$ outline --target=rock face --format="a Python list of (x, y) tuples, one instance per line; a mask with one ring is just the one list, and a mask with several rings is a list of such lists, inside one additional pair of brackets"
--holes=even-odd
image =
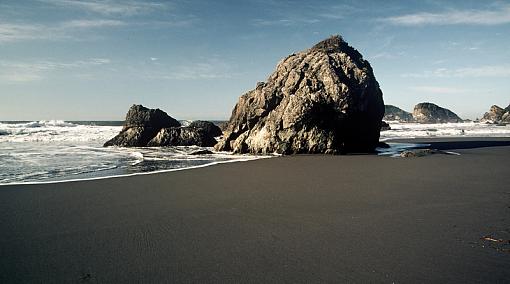
[(222, 135), (222, 131), (219, 126), (218, 126), (211, 122), (207, 121), (205, 121), (198, 120), (190, 123), (189, 128), (199, 130), (203, 132), (207, 135), (211, 137), (217, 137)]
[(148, 142), (147, 146), (189, 146), (194, 145), (204, 147), (213, 147), (217, 142), (215, 138), (217, 136), (221, 136), (221, 131), (219, 127), (210, 122), (202, 121), (193, 122), (187, 127), (179, 127), (165, 128), (161, 129), (153, 139)]
[(385, 105), (385, 113), (383, 119), (383, 120), (388, 121), (413, 122), (413, 118), (412, 114), (397, 107), (392, 105)]
[(187, 127), (181, 127), (179, 122), (162, 111), (158, 109), (150, 109), (146, 108), (141, 105), (133, 105), (128, 111), (122, 131), (116, 136), (104, 144), (104, 146), (138, 147), (153, 146), (187, 146), (194, 145), (208, 147), (214, 146), (216, 143), (215, 137), (221, 135), (221, 129), (210, 122), (200, 121), (193, 122)]
[(489, 111), (490, 112), (486, 112), (481, 120), (482, 122), (495, 123), (510, 123), (510, 105), (504, 109), (496, 105), (492, 105)]
[(279, 153), (283, 154), (302, 153), (337, 153), (355, 151), (371, 152), (377, 146), (384, 108), (382, 94), (371, 67), (358, 51), (351, 47), (339, 36), (334, 36), (317, 44), (309, 50), (290, 55), (279, 62), (274, 73), (268, 78), (267, 82), (258, 83), (255, 89), (241, 96), (227, 125), (223, 139), (216, 146), (216, 150), (233, 151), (239, 153)]
[(440, 107), (432, 103), (420, 103), (415, 106), (412, 114), (415, 121), (419, 123), (441, 123), (458, 122), (462, 122), (461, 118), (451, 111), (445, 108)]

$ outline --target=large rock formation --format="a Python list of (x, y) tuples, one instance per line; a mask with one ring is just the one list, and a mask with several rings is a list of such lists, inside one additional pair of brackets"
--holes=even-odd
[(265, 83), (258, 83), (255, 89), (241, 96), (233, 111), (222, 140), (216, 145), (216, 149), (244, 153), (279, 153), (283, 154), (302, 153), (337, 153), (353, 151), (373, 151), (378, 142), (382, 116), (384, 112), (382, 93), (376, 80), (370, 65), (359, 52), (350, 46), (339, 36), (334, 36), (317, 44), (310, 49), (286, 57), (277, 65), (276, 70)]
[(504, 109), (496, 105), (492, 105), (489, 111), (490, 112), (486, 112), (481, 120), (482, 122), (495, 123), (499, 124), (500, 123), (510, 123), (510, 105)]
[(441, 123), (460, 122), (464, 121), (461, 118), (451, 111), (445, 108), (440, 107), (435, 104), (431, 103), (418, 103), (414, 108), (413, 113), (413, 117), (416, 122), (421, 123)]
[(409, 122), (413, 121), (413, 117), (412, 114), (397, 107), (392, 105), (385, 105), (385, 113), (383, 119), (383, 120), (388, 121), (392, 121)]
[(181, 127), (179, 122), (162, 111), (158, 109), (150, 109), (146, 108), (141, 105), (133, 105), (127, 113), (123, 128), (119, 134), (104, 144), (104, 146), (138, 147), (151, 146), (187, 146), (194, 145), (207, 147), (211, 147), (215, 145), (217, 141), (215, 139), (216, 136), (221, 136), (221, 130), (211, 122), (201, 121), (192, 122), (188, 127)]

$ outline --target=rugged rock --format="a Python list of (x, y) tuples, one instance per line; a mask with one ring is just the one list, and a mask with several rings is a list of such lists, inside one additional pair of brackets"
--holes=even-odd
[(381, 131), (391, 130), (391, 126), (386, 122), (385, 121), (381, 121)]
[(217, 142), (214, 137), (221, 135), (221, 130), (211, 122), (203, 121), (198, 121), (192, 122), (188, 127), (181, 127), (179, 122), (166, 114), (165, 112), (158, 109), (149, 109), (139, 105), (133, 105), (127, 113), (125, 123), (121, 132), (116, 136), (104, 144), (104, 146), (141, 147), (148, 146), (189, 146), (193, 145), (209, 147), (214, 146)]
[(188, 154), (191, 155), (206, 155), (213, 154), (213, 152), (209, 150), (198, 150), (194, 151)]
[(431, 103), (418, 103), (414, 108), (413, 113), (413, 117), (416, 122), (421, 123), (441, 123), (458, 122), (462, 122), (461, 118), (451, 111), (445, 108), (440, 107), (435, 104)]
[(392, 105), (385, 105), (385, 113), (383, 119), (383, 120), (388, 121), (413, 122), (413, 118), (412, 114), (397, 107)]
[(199, 129), (207, 134), (208, 136), (213, 137), (217, 137), (222, 135), (222, 130), (218, 126), (211, 122), (207, 121), (205, 121), (198, 120), (190, 123), (188, 127), (192, 128)]
[(266, 82), (258, 83), (255, 89), (241, 96), (233, 111), (222, 140), (216, 145), (216, 149), (241, 153), (279, 153), (283, 154), (302, 153), (338, 153), (354, 151), (373, 151), (378, 142), (384, 106), (381, 90), (370, 65), (359, 52), (350, 46), (339, 36), (334, 36), (319, 43), (310, 49), (284, 58), (277, 66), (275, 71)]
[(505, 123), (510, 123), (510, 105), (504, 109), (496, 105), (492, 105), (489, 111), (490, 112), (486, 112), (481, 120), (483, 122), (494, 123), (498, 124)]
[(404, 150), (404, 151), (400, 153), (400, 157), (406, 158), (415, 157), (422, 157), (431, 155), (436, 154), (455, 155), (457, 155), (454, 153), (440, 150), (436, 149), (412, 149), (410, 150)]
[(141, 127), (159, 129), (167, 127), (179, 127), (180, 123), (165, 112), (159, 109), (149, 109), (141, 105), (133, 105), (129, 110), (126, 116), (124, 127), (124, 129), (135, 127)]
[(210, 147), (214, 146), (217, 142), (213, 135), (210, 134), (211, 130), (207, 128), (191, 127), (191, 125), (187, 127), (179, 127), (165, 128), (161, 129), (153, 139), (148, 142), (147, 146), (153, 147), (156, 146), (190, 146), (194, 145), (204, 147)]
[(118, 146), (127, 147), (146, 146), (149, 141), (164, 127), (176, 127), (181, 126), (179, 122), (159, 109), (149, 109), (140, 105), (133, 105), (129, 110), (126, 116), (124, 125), (122, 131), (116, 136), (104, 144), (104, 146)]

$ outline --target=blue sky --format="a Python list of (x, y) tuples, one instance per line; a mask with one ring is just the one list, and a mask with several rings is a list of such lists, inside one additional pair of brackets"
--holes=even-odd
[(493, 103), (505, 107), (510, 103), (510, 1), (280, 1), (264, 0), (242, 1), (173, 1), (111, 0), (107, 1), (85, 0), (0, 0), (0, 120), (29, 120), (52, 119), (75, 120), (121, 120), (132, 103), (161, 108), (177, 119), (227, 119), (239, 96), (267, 78), (282, 57), (310, 47), (317, 42), (334, 34), (340, 34), (371, 63), (387, 104), (393, 104), (410, 111), (416, 103), (430, 101), (450, 109), (466, 119), (480, 117)]

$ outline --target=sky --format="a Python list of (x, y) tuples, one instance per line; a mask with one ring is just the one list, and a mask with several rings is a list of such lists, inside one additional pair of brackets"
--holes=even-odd
[(0, 0), (0, 120), (122, 120), (131, 104), (142, 104), (148, 107), (161, 109), (177, 119), (200, 119), (219, 120), (228, 119), (239, 96), (255, 87), (257, 82), (266, 80), (282, 57), (304, 50), (332, 35), (339, 34), (370, 62), (384, 95), (385, 102), (409, 111), (419, 102), (432, 102), (452, 110), (462, 117), (473, 119), (481, 116), (494, 104), (506, 107), (510, 102), (510, 1), (438, 1), (434, 0), (412, 1), (289, 1), (261, 0), (239, 1), (175, 0), (161, 1), (123, 0)]

